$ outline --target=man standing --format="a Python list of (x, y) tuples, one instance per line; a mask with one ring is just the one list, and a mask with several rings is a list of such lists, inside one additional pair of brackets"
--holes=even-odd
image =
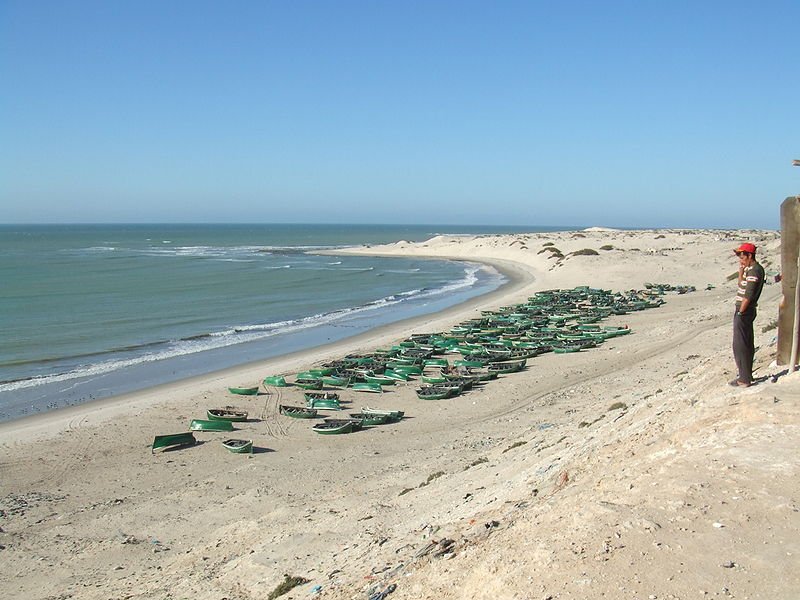
[(755, 259), (756, 247), (750, 243), (742, 243), (734, 252), (739, 258), (739, 272), (733, 332), (733, 351), (738, 374), (737, 378), (731, 381), (729, 385), (741, 387), (749, 387), (752, 383), (752, 368), (754, 356), (754, 344), (753, 323), (756, 317), (757, 302), (762, 290), (765, 276), (764, 269)]

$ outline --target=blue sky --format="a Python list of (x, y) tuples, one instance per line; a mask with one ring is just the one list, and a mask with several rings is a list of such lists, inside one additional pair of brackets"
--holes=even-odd
[(320, 222), (727, 227), (779, 227), (779, 202), (800, 191), (800, 168), (790, 166), (800, 155), (800, 71), (796, 41), (800, 2), (677, 1), (569, 2), (207, 1), (0, 1), (0, 222)]

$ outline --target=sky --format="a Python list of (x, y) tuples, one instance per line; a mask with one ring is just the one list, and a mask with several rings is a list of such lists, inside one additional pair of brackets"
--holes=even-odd
[(313, 1), (0, 0), (0, 223), (230, 222), (379, 223), (779, 228), (779, 203), (800, 191), (800, 168), (791, 165), (800, 155), (800, 64), (796, 41), (800, 1), (635, 0), (625, 1)]

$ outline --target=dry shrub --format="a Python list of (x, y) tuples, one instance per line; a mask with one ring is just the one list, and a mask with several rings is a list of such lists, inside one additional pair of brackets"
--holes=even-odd
[(284, 580), (267, 596), (268, 600), (273, 600), (289, 592), (295, 587), (309, 582), (309, 580), (302, 577), (294, 576), (289, 576), (288, 574), (284, 574)]

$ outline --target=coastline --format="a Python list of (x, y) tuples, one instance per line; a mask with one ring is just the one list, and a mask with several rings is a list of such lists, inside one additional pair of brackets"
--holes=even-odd
[[(247, 382), (251, 385), (262, 380), (265, 375), (296, 372), (308, 367), (311, 359), (315, 364), (354, 352), (364, 351), (386, 344), (403, 336), (402, 332), (428, 327), (432, 330), (439, 330), (466, 318), (476, 311), (492, 307), (499, 301), (510, 301), (536, 282), (533, 273), (513, 262), (493, 259), (480, 262), (499, 271), (508, 280), (496, 289), (436, 312), (411, 317), (376, 327), (364, 332), (335, 341), (265, 359), (248, 362), (243, 364), (137, 390), (6, 421), (0, 422), (0, 443), (14, 443), (33, 435), (54, 435), (69, 427), (69, 423), (77, 419), (99, 424), (108, 419), (113, 419), (130, 410), (138, 410), (155, 404), (164, 396), (201, 388), (212, 384), (219, 385), (222, 389)], [(337, 251), (323, 254), (336, 255)]]
[[(401, 253), (516, 264), (519, 276), (503, 288), (445, 311), (305, 352), (131, 395), (114, 405), (59, 418), (60, 427), (43, 423), (24, 434), (3, 432), (0, 550), (8, 568), (0, 576), (0, 592), (32, 599), (129, 597), (264, 598), (290, 573), (310, 580), (281, 598), (300, 599), (315, 591), (325, 599), (361, 597), (395, 584), (392, 600), (539, 597), (693, 597), (699, 593), (790, 599), (798, 587), (800, 463), (795, 451), (800, 437), (800, 373), (784, 374), (770, 366), (774, 330), (767, 329), (780, 299), (779, 285), (764, 286), (756, 332), (758, 385), (745, 390), (730, 388), (730, 307), (733, 295), (731, 250), (742, 237), (756, 242), (767, 270), (779, 264), (780, 240), (773, 232), (662, 230), (623, 232), (605, 231), (435, 239), (422, 243), (360, 248), (351, 252)], [(209, 434), (194, 448), (150, 455), (152, 434), (178, 431), (207, 407), (232, 400), (223, 387), (276, 372), (293, 372), (351, 351), (368, 350), (405, 337), (412, 331), (442, 329), (485, 308), (522, 301), (534, 290), (583, 285), (619, 290), (641, 288), (645, 281), (695, 285), (697, 292), (668, 296), (665, 306), (608, 320), (630, 326), (633, 332), (586, 353), (537, 356), (523, 373), (511, 374), (457, 399), (435, 402), (418, 401), (411, 383), (377, 396), (342, 393), (353, 409), (363, 405), (407, 411), (403, 422), (346, 436), (317, 436), (304, 424), (277, 414), (277, 404), (302, 396), (297, 390), (276, 388), (255, 398), (235, 398), (259, 420), (241, 425), (241, 435), (252, 436), (261, 450), (252, 456), (232, 456), (218, 446), (223, 434)]]

